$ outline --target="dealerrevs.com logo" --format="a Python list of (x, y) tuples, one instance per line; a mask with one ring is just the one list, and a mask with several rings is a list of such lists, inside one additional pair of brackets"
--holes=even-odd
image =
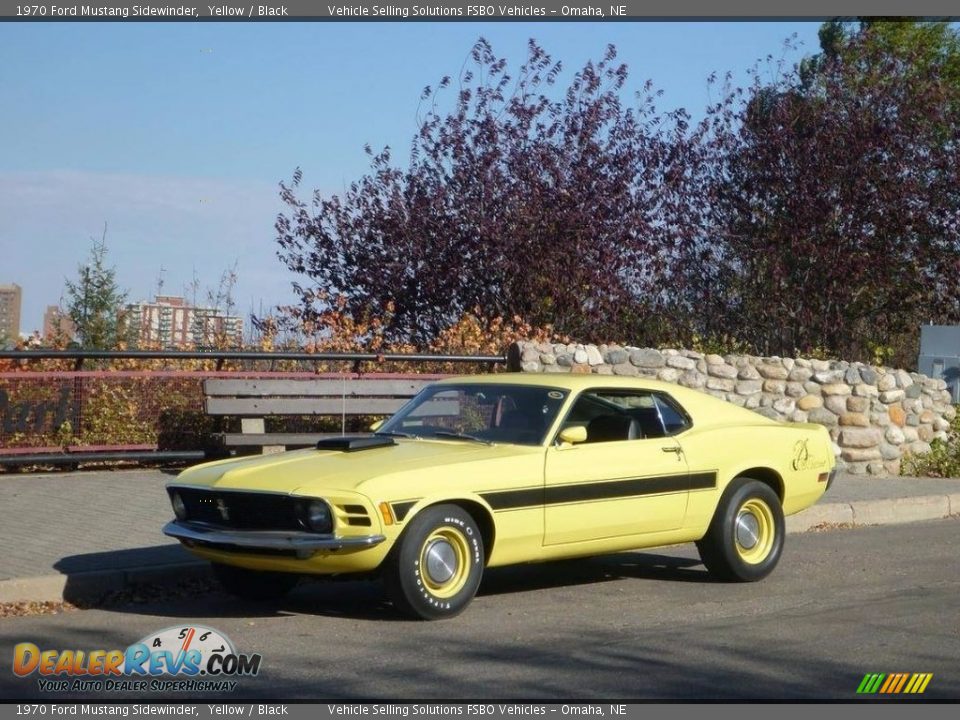
[(40, 692), (86, 691), (127, 692), (157, 691), (164, 692), (233, 691), (237, 685), (236, 677), (256, 676), (260, 670), (261, 654), (238, 654), (233, 644), (223, 633), (205, 626), (194, 625), (170, 627), (148, 636), (124, 649), (43, 649), (31, 642), (21, 642), (14, 646), (13, 673), (21, 678), (36, 676)]

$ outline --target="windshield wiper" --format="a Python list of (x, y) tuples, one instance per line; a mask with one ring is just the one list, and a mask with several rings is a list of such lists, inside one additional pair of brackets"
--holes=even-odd
[(449, 431), (435, 431), (432, 436), (435, 437), (445, 437), (468, 440), (488, 445), (494, 445), (492, 441), (481, 438), (468, 434)]
[(419, 436), (409, 433), (398, 431), (379, 431), (372, 433), (376, 436), (388, 436), (408, 438), (419, 439)]

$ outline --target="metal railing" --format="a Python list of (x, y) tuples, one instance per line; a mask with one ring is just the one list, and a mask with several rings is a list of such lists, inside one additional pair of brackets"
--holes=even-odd
[(28, 454), (0, 455), (0, 467), (16, 467), (28, 465), (77, 467), (82, 463), (109, 463), (132, 462), (158, 464), (196, 462), (206, 460), (206, 454), (203, 450), (193, 451), (139, 451), (133, 450), (108, 452), (94, 451), (72, 452), (59, 452)]
[(19, 360), (40, 360), (47, 359), (74, 360), (76, 370), (82, 369), (85, 360), (163, 359), (168, 360), (215, 360), (219, 370), (225, 361), (259, 361), (342, 362), (364, 363), (407, 362), (437, 362), (487, 364), (494, 365), (507, 363), (506, 355), (464, 355), (373, 353), (344, 353), (288, 351), (204, 350), (131, 350), (115, 351), (93, 350), (60, 350), (38, 349), (30, 350), (0, 351), (0, 359)]
[[(104, 402), (136, 407), (136, 419), (153, 427), (170, 408), (169, 399), (174, 394), (180, 399), (176, 408), (203, 412), (202, 380), (209, 377), (324, 377), (318, 364), (342, 363), (351, 366), (335, 373), (348, 372), (358, 377), (374, 374), (397, 376), (383, 364), (449, 364), (485, 366), (490, 370), (507, 363), (506, 356), (376, 353), (346, 353), (283, 351), (205, 350), (132, 350), (122, 351), (37, 349), (33, 350), (0, 351), (0, 360), (16, 361), (18, 368), (0, 372), (0, 466), (43, 465), (75, 465), (81, 462), (150, 462), (193, 461), (204, 458), (203, 450), (189, 448), (176, 450), (140, 444), (142, 440), (90, 438), (83, 432), (88, 418), (87, 403), (94, 395), (102, 413)], [(109, 369), (102, 363), (121, 360), (214, 361), (217, 370), (173, 369), (165, 362), (166, 369)], [(73, 362), (72, 370), (53, 370), (43, 367), (31, 368), (33, 361), (54, 360)], [(66, 423), (83, 443), (61, 442), (56, 430)], [(290, 363), (306, 363), (307, 368), (290, 368)], [(284, 362), (286, 369), (275, 367)]]

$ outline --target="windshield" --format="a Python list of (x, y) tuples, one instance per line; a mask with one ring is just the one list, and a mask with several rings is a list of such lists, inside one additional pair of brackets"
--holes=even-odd
[(501, 442), (525, 445), (540, 445), (554, 421), (569, 392), (561, 389), (507, 384), (430, 385), (377, 430), (378, 434), (394, 434), (428, 438), (473, 440), (485, 442)]

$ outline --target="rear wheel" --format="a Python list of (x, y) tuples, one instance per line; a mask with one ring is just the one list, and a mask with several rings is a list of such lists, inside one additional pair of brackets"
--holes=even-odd
[(759, 580), (770, 574), (777, 564), (782, 552), (785, 529), (784, 519), (779, 497), (767, 484), (747, 478), (737, 478), (726, 489), (705, 537), (696, 543), (703, 563), (712, 574), (721, 580), (747, 582)]
[(262, 571), (258, 571), (217, 563), (213, 563), (214, 574), (221, 585), (228, 593), (247, 600), (258, 601), (276, 600), (285, 596), (299, 582), (299, 577), (294, 574)]
[(438, 505), (424, 510), (414, 517), (386, 562), (384, 577), (386, 591), (398, 610), (411, 617), (429, 620), (451, 617), (461, 612), (474, 597), (482, 578), (484, 553), (482, 537), (475, 522), (467, 511), (457, 505)]

